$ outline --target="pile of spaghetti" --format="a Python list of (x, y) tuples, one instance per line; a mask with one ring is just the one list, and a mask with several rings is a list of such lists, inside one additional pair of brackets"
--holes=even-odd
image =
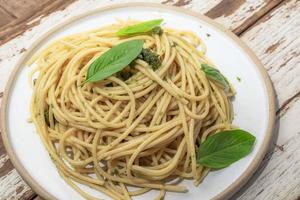
[[(201, 63), (212, 64), (205, 56), (205, 45), (194, 33), (165, 28), (158, 34), (148, 33), (125, 37), (116, 37), (116, 32), (121, 28), (137, 22), (130, 21), (120, 22), (101, 28), (65, 37), (50, 44), (29, 61), (29, 65), (34, 67), (30, 77), (33, 87), (33, 91), (31, 107), (31, 119), (35, 125), (45, 146), (62, 177), (77, 191), (84, 197), (88, 199), (96, 199), (82, 189), (78, 183), (86, 185), (107, 195), (114, 199), (129, 199), (133, 196), (142, 194), (153, 189), (161, 190), (158, 199), (163, 197), (166, 191), (184, 192), (188, 189), (181, 185), (171, 184), (177, 179), (193, 179), (196, 185), (200, 183), (210, 169), (197, 164), (196, 152), (200, 143), (206, 139), (209, 134), (232, 127), (232, 110), (230, 99), (234, 92), (231, 87), (228, 92), (217, 82), (208, 78), (201, 69)], [(140, 57), (123, 70), (123, 74), (118, 73), (98, 82), (84, 83), (88, 68), (95, 59), (114, 46), (125, 41), (137, 39), (144, 41), (144, 48), (158, 55), (160, 65), (155, 69)]]

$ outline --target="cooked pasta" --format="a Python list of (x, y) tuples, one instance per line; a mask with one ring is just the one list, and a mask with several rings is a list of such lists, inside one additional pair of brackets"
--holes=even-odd
[[(133, 196), (140, 195), (153, 189), (160, 190), (159, 199), (163, 198), (167, 191), (180, 192), (187, 192), (187, 187), (169, 182), (176, 179), (193, 179), (197, 186), (210, 170), (196, 163), (196, 151), (200, 143), (206, 139), (208, 135), (212, 134), (219, 130), (232, 128), (232, 109), (230, 98), (234, 93), (233, 89), (226, 91), (223, 86), (216, 81), (208, 78), (199, 66), (204, 63), (212, 65), (211, 61), (205, 56), (206, 47), (199, 37), (191, 32), (164, 28), (162, 34), (141, 34), (128, 37), (117, 37), (116, 32), (123, 27), (137, 22), (133, 21), (118, 21), (117, 23), (97, 29), (64, 37), (51, 43), (43, 50), (32, 57), (28, 64), (34, 68), (29, 78), (33, 88), (31, 107), (31, 119), (35, 125), (44, 145), (63, 179), (86, 199), (97, 199), (84, 191), (79, 187), (79, 183), (90, 187), (115, 199), (129, 199)], [(84, 83), (88, 68), (97, 58), (112, 47), (125, 41), (137, 39), (144, 40), (144, 49), (149, 49), (157, 54), (161, 62), (161, 66), (154, 70), (147, 62), (142, 59), (138, 58), (122, 71), (126, 78), (118, 73), (98, 82)]]

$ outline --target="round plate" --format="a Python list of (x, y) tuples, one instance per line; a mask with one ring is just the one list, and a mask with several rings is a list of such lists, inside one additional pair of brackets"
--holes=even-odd
[[(47, 199), (58, 199), (62, 200), (77, 199), (84, 199), (69, 186), (59, 175), (40, 139), (33, 124), (28, 123), (30, 101), (32, 92), (27, 81), (27, 77), (31, 69), (25, 66), (26, 61), (37, 51), (44, 47), (48, 43), (59, 37), (100, 27), (115, 22), (115, 18), (144, 20), (164, 18), (163, 26), (193, 31), (202, 38), (207, 47), (207, 55), (225, 75), (233, 85), (237, 92), (233, 101), (234, 113), (234, 124), (254, 134), (257, 139), (255, 147), (252, 153), (239, 161), (224, 169), (210, 172), (199, 187), (195, 187), (191, 181), (186, 180), (181, 183), (189, 189), (189, 193), (176, 193), (168, 192), (165, 199), (180, 200), (180, 199), (193, 200), (224, 199), (229, 197), (241, 187), (255, 171), (263, 157), (271, 140), (274, 117), (274, 96), (270, 81), (263, 67), (255, 56), (236, 36), (208, 18), (192, 12), (181, 9), (155, 4), (139, 4), (135, 3), (107, 7), (90, 12), (67, 21), (52, 29), (32, 46), (18, 63), (15, 71), (12, 75), (5, 92), (1, 115), (1, 123), (3, 140), (13, 164), (21, 175), (33, 189), (41, 196)], [(100, 198), (109, 199), (104, 195), (84, 186), (79, 186), (88, 192)], [(144, 195), (133, 199), (151, 200), (158, 191), (152, 191)]]

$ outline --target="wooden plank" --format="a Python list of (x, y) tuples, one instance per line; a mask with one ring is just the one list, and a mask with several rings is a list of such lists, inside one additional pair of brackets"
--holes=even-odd
[(258, 200), (270, 199), (293, 200), (300, 198), (300, 159), (299, 155), (300, 151), (300, 126), (299, 122), (300, 110), (300, 87), (299, 83), (300, 67), (299, 31), (300, 15), (299, 11), (300, 7), (299, 1), (295, 0), (290, 0), (281, 4), (278, 8), (261, 19), (242, 35), (242, 39), (249, 45), (263, 62), (274, 84), (278, 100), (278, 109), (273, 141), (269, 152), (264, 159), (259, 169), (245, 186), (232, 198), (243, 200), (253, 199)]
[[(72, 2), (75, 0), (57, 0), (55, 1), (50, 1), (46, 4), (42, 4), (41, 7), (40, 7), (35, 10), (31, 10), (31, 8), (23, 9), (22, 8), (20, 12), (15, 12), (19, 14), (15, 14), (21, 16), (23, 16), (15, 20), (1, 28), (0, 31), (0, 45), (21, 34), (25, 32), (25, 31), (38, 24), (42, 16), (46, 16), (55, 11), (63, 9)], [(20, 4), (17, 8), (22, 7)], [(13, 7), (11, 7), (12, 11), (10, 12), (13, 12)], [(11, 2), (16, 2), (14, 1), (8, 1)], [(40, 2), (43, 0), (39, 0)]]
[[(12, 164), (9, 160), (9, 158), (7, 154), (6, 153), (5, 149), (3, 145), (0, 145), (0, 177), (4, 176), (5, 175), (10, 171), (11, 171), (12, 168), (13, 170), (13, 166)], [(2, 136), (0, 139), (0, 143), (2, 144)]]
[(19, 176), (16, 170), (14, 169), (10, 171), (6, 174), (7, 175), (1, 177), (0, 180), (0, 186), (1, 190), (0, 191), (0, 195), (1, 199), (10, 200), (18, 200), (16, 199), (22, 200), (26, 200), (34, 198), (36, 195), (31, 189), (21, 178), (17, 178), (17, 180), (15, 177)]
[(51, 1), (49, 0), (12, 0), (14, 1), (8, 0), (0, 0), (0, 5), (7, 11), (13, 15), (18, 18), (22, 18), (27, 16), (32, 15), (39, 10), (48, 3)]
[(234, 33), (239, 34), (256, 21), (262, 16), (281, 2), (284, 0), (258, 0), (254, 1), (238, 0), (221, 0), (199, 1), (195, 1), (181, 0), (177, 1), (171, 0), (166, 0), (161, 3), (178, 6), (184, 6), (192, 10), (202, 13), (211, 18), (216, 20), (227, 28), (233, 31)]
[[(26, 200), (34, 198), (36, 195), (34, 191), (32, 191), (30, 187), (19, 177), (18, 173), (14, 168), (7, 155), (4, 147), (2, 141), (2, 137), (0, 137), (0, 195), (0, 199), (11, 200), (15, 200), (17, 199), (22, 200)], [(1, 100), (0, 98), (0, 102), (1, 104)]]
[(283, 0), (258, 0), (254, 1), (238, 0), (223, 0), (213, 8), (204, 14), (213, 19), (215, 19), (220, 23), (230, 29), (235, 33), (238, 34), (242, 33), (245, 29), (251, 25), (267, 12), (272, 9)]
[[(252, 28), (242, 35), (242, 40), (246, 42), (254, 51), (259, 58), (261, 59), (271, 78), (277, 95), (278, 105), (278, 110), (277, 114), (282, 118), (285, 113), (289, 108), (289, 104), (294, 99), (299, 97), (300, 93), (300, 48), (299, 50), (300, 42), (300, 11), (300, 3), (296, 0), (291, 0), (281, 4), (279, 8), (259, 20)], [(285, 132), (285, 134), (279, 134), (279, 142), (284, 143), (292, 136), (289, 132)], [(298, 127), (299, 123), (295, 123), (294, 126)]]
[(300, 147), (299, 143), (300, 139), (300, 132), (298, 132), (284, 144), (284, 149), (283, 151), (276, 149), (266, 155), (259, 169), (253, 176), (245, 187), (238, 193), (232, 199), (246, 200), (250, 199), (261, 200), (271, 199), (288, 200), (295, 200), (300, 197)]
[(9, 23), (15, 19), (15, 17), (11, 15), (4, 9), (0, 6), (0, 17), (1, 15), (0, 22), (0, 27), (5, 25)]
[(2, 142), (2, 137), (0, 137), (0, 190), (0, 199), (10, 200), (18, 199), (23, 200), (27, 200), (35, 197), (36, 195), (26, 183), (20, 178), (15, 179), (17, 178), (15, 177), (19, 176), (17, 172), (10, 161), (8, 155), (7, 155)]

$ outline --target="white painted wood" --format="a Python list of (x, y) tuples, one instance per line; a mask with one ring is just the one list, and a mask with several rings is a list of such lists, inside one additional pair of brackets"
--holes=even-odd
[(290, 1), (274, 12), (269, 16), (269, 20), (261, 22), (251, 30), (246, 32), (241, 38), (254, 50), (258, 57), (262, 59), (263, 63), (268, 71), (274, 83), (275, 88), (277, 92), (280, 106), (286, 100), (293, 95), (295, 91), (299, 91), (300, 87), (300, 79), (296, 77), (300, 72), (300, 19), (300, 4), (295, 1)]
[(8, 155), (6, 154), (2, 154), (0, 157), (0, 170), (2, 168), (9, 159)]
[(26, 192), (28, 192), (31, 190), (29, 186), (20, 178), (16, 170), (14, 169), (4, 176), (0, 178), (0, 199), (5, 200), (15, 200), (19, 199), (25, 195), (26, 195)]
[(276, 199), (285, 200), (296, 200), (300, 195), (300, 147), (299, 143), (300, 139), (300, 130), (295, 135), (286, 142), (283, 147), (284, 151), (277, 149), (267, 155), (261, 165), (261, 167), (246, 186), (247, 189), (239, 192), (233, 199), (246, 200), (250, 199), (261, 200), (272, 200)]
[(283, 152), (273, 145), (271, 150), (265, 158), (259, 169), (255, 174), (239, 193), (231, 199), (250, 200), (267, 200), (271, 199), (280, 200), (295, 200), (300, 198), (300, 125), (299, 121), (300, 111), (300, 100), (299, 96), (300, 82), (300, 50), (299, 46), (300, 42), (299, 38), (300, 34), (300, 17), (299, 12), (300, 6), (299, 1), (292, 0), (283, 4), (269, 16), (267, 16), (265, 21), (260, 22), (242, 36), (242, 38), (255, 52), (260, 57), (273, 81), (279, 101), (279, 106), (284, 106), (278, 114), (276, 122), (277, 131), (275, 131), (274, 142), (283, 147)]
[[(217, 16), (217, 21), (221, 24), (228, 28), (228, 29), (233, 30), (240, 26), (243, 22), (254, 15), (261, 8), (265, 6), (269, 3), (273, 1), (275, 2), (276, 0), (267, 1), (265, 0), (244, 0), (246, 1), (241, 0), (238, 0), (234, 1), (223, 1), (222, 7), (225, 6), (229, 7), (227, 12), (225, 13), (217, 13), (212, 15), (215, 15), (211, 17)], [(230, 3), (233, 2), (235, 3)]]
[[(290, 98), (300, 91), (300, 33), (300, 4), (298, 0), (293, 0), (284, 4), (279, 8), (267, 16), (268, 20), (260, 22), (254, 27), (248, 31), (241, 37), (244, 42), (246, 42), (261, 60), (268, 71), (274, 85), (278, 100), (278, 106), (280, 107)], [(295, 118), (287, 117), (279, 119), (280, 126), (278, 143), (284, 143), (293, 136), (294, 132), (290, 130), (295, 129), (299, 130), (300, 124), (296, 122), (297, 117)]]

